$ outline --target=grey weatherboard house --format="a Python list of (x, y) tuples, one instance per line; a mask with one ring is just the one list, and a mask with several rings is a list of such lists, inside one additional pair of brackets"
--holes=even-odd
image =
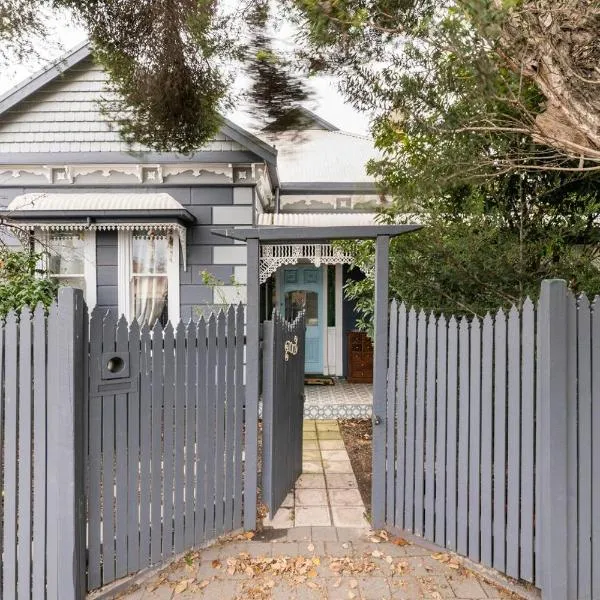
[[(108, 97), (107, 76), (93, 61), (86, 43), (0, 98), (0, 207), (5, 215), (26, 227), (35, 243), (45, 243), (50, 252), (46, 268), (63, 283), (82, 288), (88, 306), (115, 310), (131, 319), (148, 322), (196, 318), (218, 306), (245, 301), (246, 245), (242, 242), (213, 235), (213, 228), (258, 225), (301, 226), (373, 225), (375, 206), (384, 202), (364, 166), (375, 153), (370, 138), (342, 132), (310, 111), (301, 108), (302, 122), (295, 131), (251, 133), (225, 119), (218, 135), (192, 155), (154, 152), (150, 149), (126, 144), (100, 108), (99, 101)], [(263, 244), (260, 259), (261, 303), (263, 319), (276, 307), (290, 317), (304, 304), (307, 310), (306, 372), (345, 376), (347, 369), (347, 334), (355, 325), (353, 306), (343, 299), (342, 285), (349, 275), (347, 256), (329, 244), (317, 243)]]

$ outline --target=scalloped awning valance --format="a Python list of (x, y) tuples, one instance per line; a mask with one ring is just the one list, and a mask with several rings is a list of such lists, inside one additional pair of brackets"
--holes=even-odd
[(195, 219), (180, 203), (167, 193), (27, 193), (14, 198), (2, 215), (30, 229), (53, 230), (77, 230), (90, 229), (103, 231), (114, 230), (143, 230), (174, 231), (178, 232), (183, 256), (184, 270), (186, 266), (186, 225), (193, 223)]

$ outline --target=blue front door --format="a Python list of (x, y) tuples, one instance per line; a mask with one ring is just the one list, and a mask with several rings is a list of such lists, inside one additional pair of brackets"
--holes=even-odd
[(305, 370), (306, 373), (321, 374), (323, 370), (322, 305), (321, 301), (322, 285), (322, 269), (311, 266), (297, 266), (295, 267), (284, 267), (282, 275), (280, 293), (280, 311), (287, 320), (293, 320), (303, 308), (306, 312)]

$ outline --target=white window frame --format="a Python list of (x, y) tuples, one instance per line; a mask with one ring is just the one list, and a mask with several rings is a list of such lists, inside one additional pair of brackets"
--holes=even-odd
[[(131, 283), (132, 279), (131, 262), (131, 254), (133, 231), (121, 229), (118, 233), (118, 310), (120, 315), (124, 315), (127, 320), (131, 322)], [(168, 319), (175, 327), (180, 318), (180, 288), (179, 265), (179, 252), (180, 245), (178, 232), (170, 229), (166, 234), (172, 237), (171, 251), (167, 267), (168, 291), (167, 297), (168, 305)]]
[[(67, 233), (78, 234), (83, 233), (84, 243), (84, 254), (83, 258), (84, 268), (83, 276), (86, 288), (84, 298), (90, 312), (97, 305), (97, 282), (96, 259), (96, 230), (75, 230), (71, 232), (64, 230), (44, 231), (36, 227), (34, 231), (35, 248), (36, 252), (46, 252), (51, 245), (50, 238), (53, 233)], [(41, 266), (47, 276), (54, 278), (67, 279), (70, 277), (81, 277), (81, 275), (73, 275), (49, 274), (49, 266), (48, 257), (45, 257), (43, 264)]]

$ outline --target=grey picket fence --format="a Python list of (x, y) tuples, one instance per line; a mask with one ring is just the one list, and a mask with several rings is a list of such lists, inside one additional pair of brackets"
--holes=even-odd
[(81, 449), (83, 426), (82, 396), (83, 384), (81, 369), (87, 318), (81, 292), (63, 288), (57, 301), (46, 310), (40, 305), (33, 310), (26, 306), (18, 313), (10, 312), (0, 327), (0, 488), (2, 492), (0, 542), (0, 597), (7, 599), (59, 599), (73, 600), (84, 596), (82, 569), (85, 547), (84, 533), (85, 518), (83, 498), (83, 463)]
[[(93, 589), (200, 545), (225, 533), (242, 528), (244, 485), (244, 310), (241, 305), (194, 323), (139, 328), (135, 321), (130, 324), (122, 317), (118, 322), (112, 313), (92, 312), (90, 324), (90, 365), (88, 399), (86, 407), (87, 437), (88, 590)], [(120, 378), (106, 369), (108, 364), (122, 368)]]
[(584, 295), (576, 301), (561, 281), (548, 281), (543, 284), (538, 310), (528, 298), (521, 308), (473, 319), (440, 316), (393, 303), (390, 312), (387, 411), (384, 422), (385, 450), (385, 516), (387, 525), (404, 529), (512, 577), (530, 582), (543, 589), (544, 598), (567, 600), (600, 598), (600, 436), (591, 433), (600, 431), (600, 299), (591, 306)]

